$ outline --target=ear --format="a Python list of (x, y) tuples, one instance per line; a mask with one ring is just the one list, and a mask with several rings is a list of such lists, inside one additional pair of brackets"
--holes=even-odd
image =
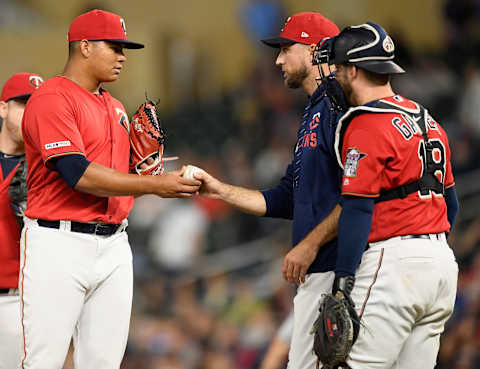
[(358, 68), (354, 65), (349, 65), (348, 68), (348, 73), (350, 77), (352, 80), (358, 77)]
[(91, 55), (93, 47), (93, 43), (89, 42), (89, 41), (84, 39), (79, 42), (79, 50), (82, 56), (86, 58), (87, 58)]
[(6, 119), (6, 118), (8, 114), (8, 103), (4, 102), (5, 101), (0, 101), (0, 118), (4, 119), (2, 120)]

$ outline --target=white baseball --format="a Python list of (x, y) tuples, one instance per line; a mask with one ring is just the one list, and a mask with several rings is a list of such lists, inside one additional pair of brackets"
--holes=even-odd
[(195, 179), (194, 176), (195, 173), (200, 171), (203, 170), (197, 167), (192, 165), (188, 165), (184, 173), (183, 172), (183, 177), (189, 179)]

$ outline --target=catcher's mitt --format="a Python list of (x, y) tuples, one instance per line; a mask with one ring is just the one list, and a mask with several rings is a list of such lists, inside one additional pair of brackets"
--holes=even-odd
[(360, 325), (359, 318), (354, 308), (354, 304), (348, 294), (338, 291), (335, 296), (331, 294), (326, 294), (319, 308), (319, 315), (314, 324), (310, 333), (314, 335), (314, 339), (313, 350), (317, 357), (318, 361), (322, 363), (324, 369), (335, 369), (346, 363), (350, 351), (358, 336)]
[(17, 217), (18, 224), (22, 227), (23, 225), (23, 216), (26, 209), (27, 201), (27, 186), (26, 182), (27, 174), (27, 169), (26, 160), (24, 156), (19, 162), (18, 166), (10, 182), (8, 191), (10, 199), (10, 204), (12, 209)]
[[(131, 119), (131, 125), (129, 133), (131, 149), (130, 153), (129, 172), (141, 175), (157, 175), (163, 173), (163, 153), (166, 134), (162, 127), (158, 112), (156, 108), (156, 104), (152, 101), (148, 100), (140, 106)], [(150, 158), (152, 163), (148, 164), (146, 160)], [(146, 168), (141, 168), (141, 164), (146, 164)]]

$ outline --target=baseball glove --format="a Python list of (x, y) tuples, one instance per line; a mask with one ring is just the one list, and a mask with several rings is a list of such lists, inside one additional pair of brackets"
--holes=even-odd
[(10, 199), (10, 204), (16, 216), (20, 226), (23, 226), (23, 216), (26, 209), (27, 199), (27, 186), (26, 182), (27, 174), (27, 169), (26, 160), (24, 156), (19, 162), (18, 166), (10, 182), (8, 191)]
[[(129, 133), (131, 150), (130, 155), (129, 169), (130, 173), (135, 173), (141, 175), (157, 175), (163, 173), (163, 153), (166, 134), (162, 127), (158, 112), (155, 103), (147, 98), (147, 101), (140, 106), (131, 119), (131, 125)], [(141, 168), (141, 164), (146, 164), (146, 167)]]
[(325, 295), (319, 307), (319, 315), (314, 324), (310, 333), (314, 335), (314, 339), (313, 350), (318, 359), (317, 366), (318, 369), (318, 362), (323, 363), (323, 369), (335, 369), (340, 367), (345, 364), (350, 351), (358, 336), (360, 325), (359, 318), (354, 308), (354, 304), (349, 295), (341, 291), (337, 291), (335, 295), (331, 294)]

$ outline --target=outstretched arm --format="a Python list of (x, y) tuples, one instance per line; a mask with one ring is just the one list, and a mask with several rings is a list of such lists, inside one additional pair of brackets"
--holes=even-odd
[(194, 177), (202, 182), (199, 194), (209, 198), (221, 200), (234, 207), (244, 212), (260, 216), (266, 215), (266, 202), (264, 197), (260, 191), (245, 188), (224, 183), (215, 178), (203, 170), (201, 171), (195, 172)]
[(123, 173), (96, 163), (91, 162), (88, 166), (83, 174), (76, 184), (74, 188), (80, 191), (103, 197), (131, 195), (136, 196), (146, 194), (155, 194), (159, 196), (167, 198), (172, 197), (192, 197), (198, 190), (201, 183), (197, 180), (186, 179), (181, 176), (185, 168), (179, 170), (154, 176), (142, 176), (134, 174)]

